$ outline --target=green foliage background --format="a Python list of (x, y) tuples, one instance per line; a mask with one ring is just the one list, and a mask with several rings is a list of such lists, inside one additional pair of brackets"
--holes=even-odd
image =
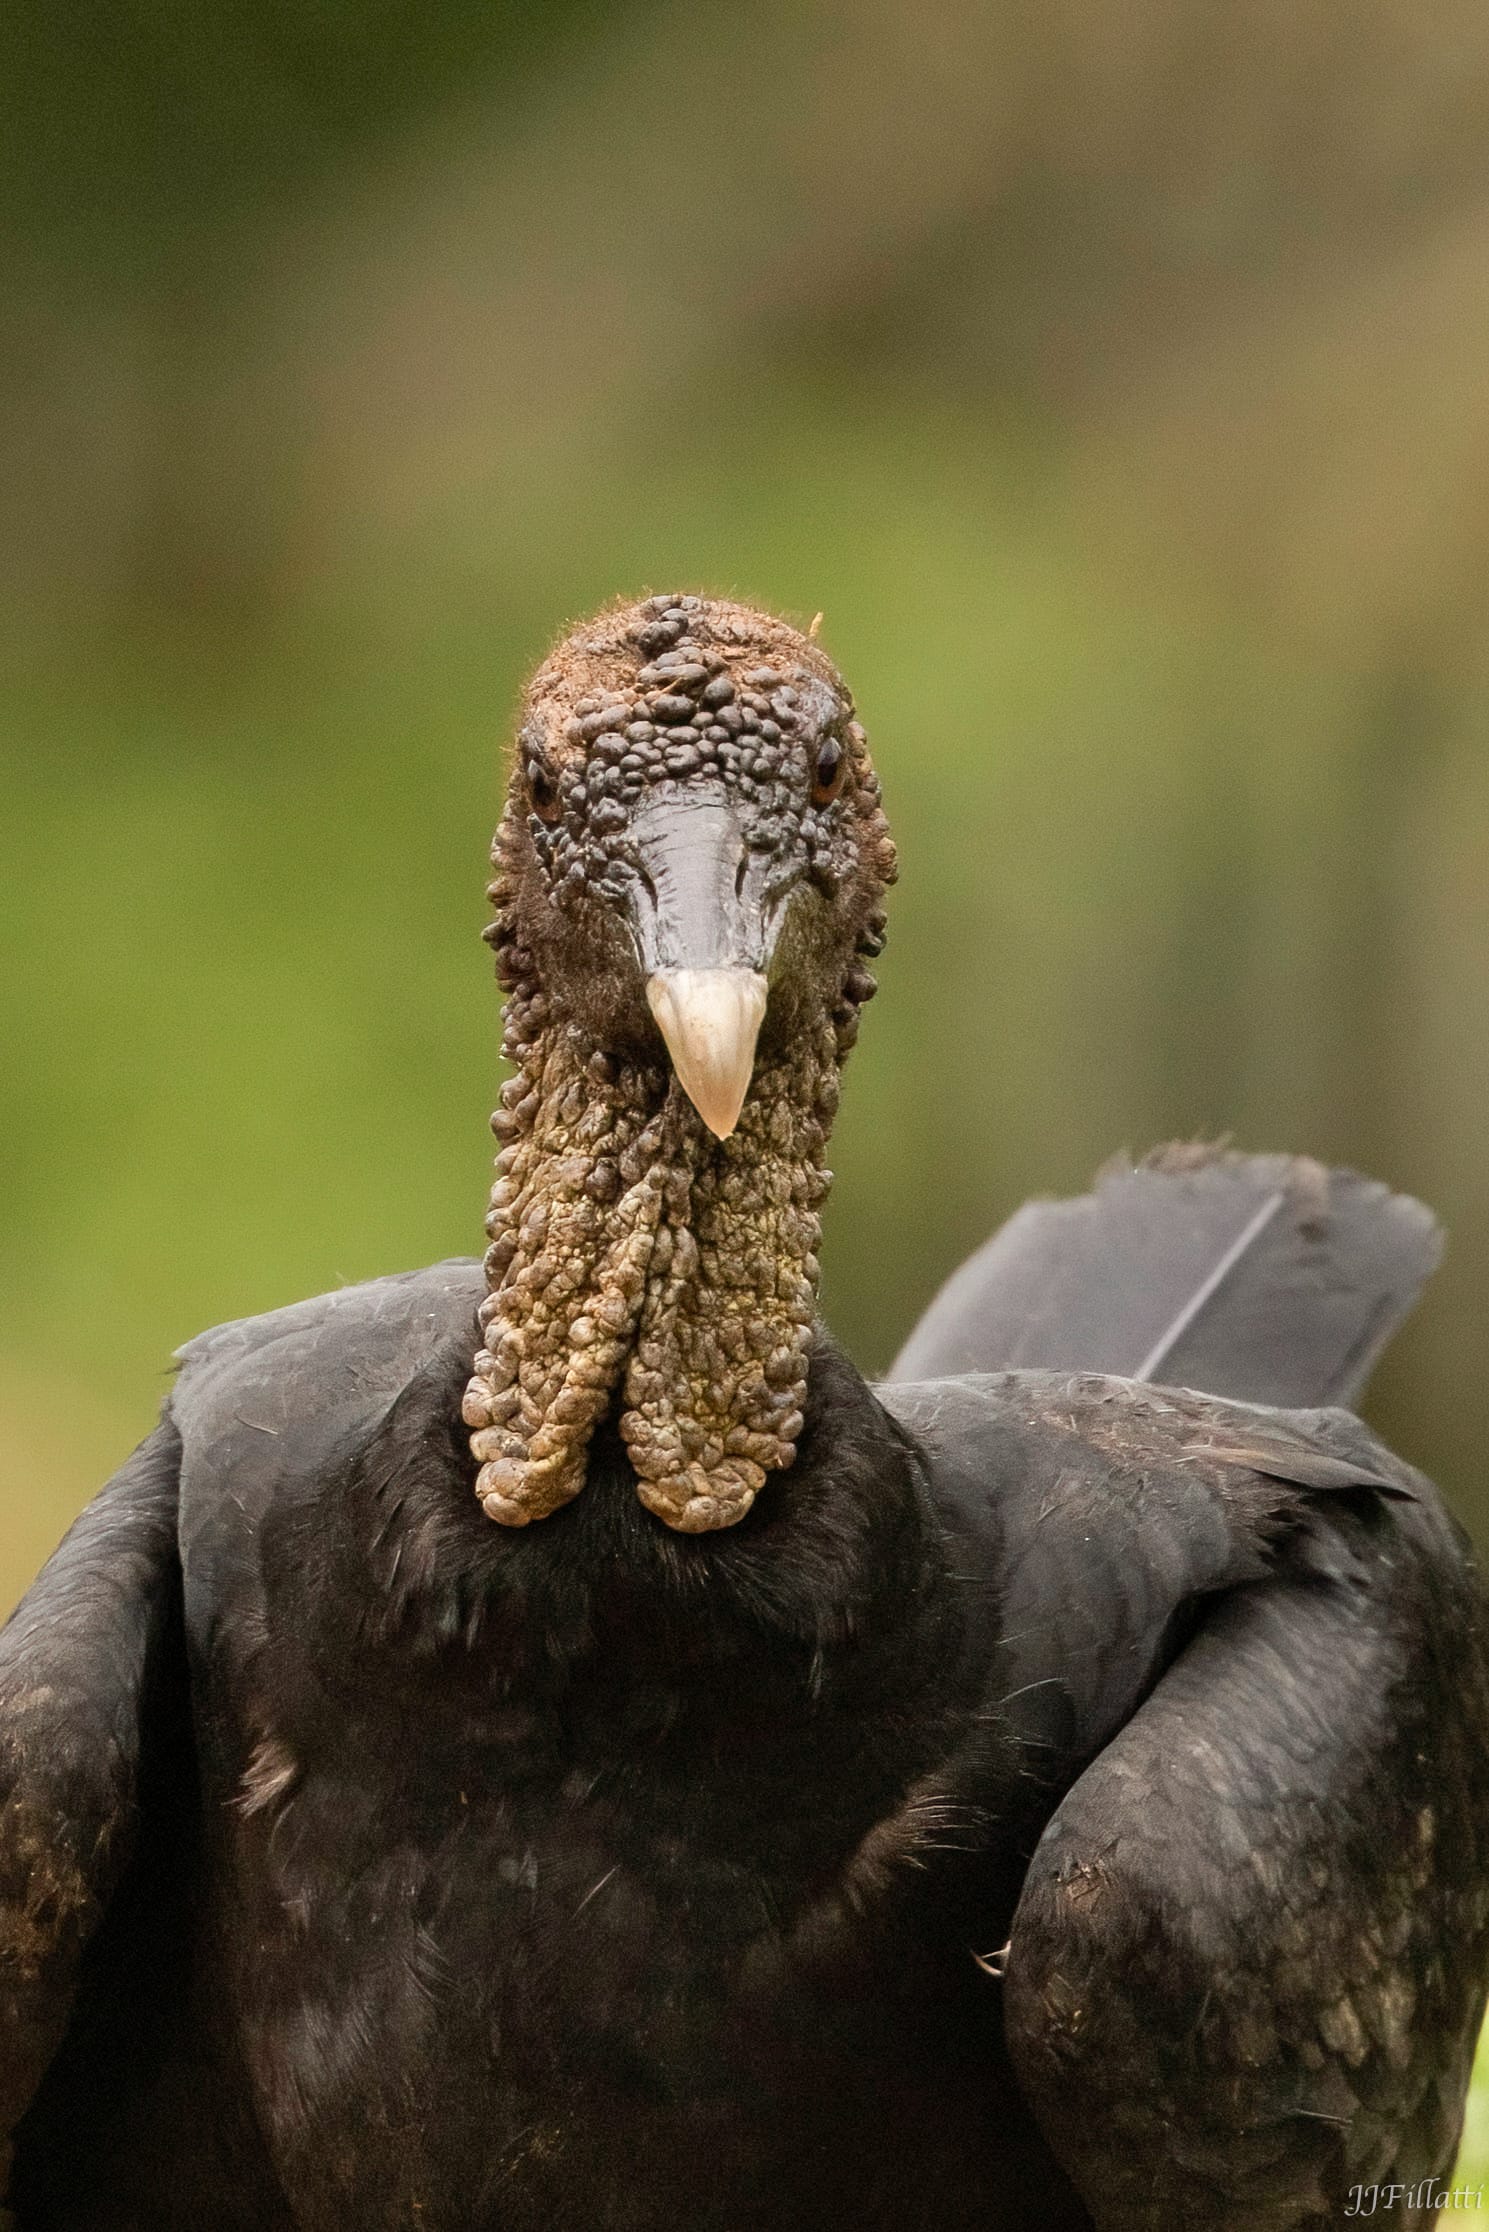
[(12, 1600), (92, 1487), (151, 1421), (172, 1347), (204, 1323), (479, 1243), (497, 1051), (480, 890), (520, 676), (566, 619), (612, 594), (693, 584), (815, 613), (868, 721), (905, 862), (881, 984), (845, 1098), (826, 1256), (828, 1313), (867, 1366), (882, 1363), (947, 1269), (1027, 1193), (1077, 1189), (1114, 1148), (1216, 1132), (1356, 1163), (1432, 1200), (1450, 1229), (1449, 1264), (1380, 1377), (1374, 1415), (1484, 1534), (1489, 1309), (1489, 902), (1489, 575), (1489, 21), (1475, 4), (1240, 0), (1221, 19), (1166, 1), (910, 5), (910, 0), (478, 7), (471, 0), (40, 7), (10, 13), (0, 63), (4, 731), (0, 1264), (0, 1599)]

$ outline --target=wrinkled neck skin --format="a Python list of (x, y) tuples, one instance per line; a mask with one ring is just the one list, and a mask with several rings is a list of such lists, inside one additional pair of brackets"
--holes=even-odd
[(774, 1043), (767, 1037), (737, 1130), (726, 1142), (709, 1134), (657, 1051), (603, 1052), (578, 1019), (555, 1012), (519, 939), (498, 878), (497, 966), (510, 990), (504, 1049), (516, 1068), (492, 1125), (501, 1143), (488, 1220), (483, 1339), (461, 1409), (480, 1468), (476, 1492), (489, 1517), (511, 1526), (547, 1517), (584, 1488), (592, 1433), (613, 1406), (642, 1504), (677, 1531), (695, 1534), (735, 1524), (748, 1511), (769, 1475), (791, 1465), (802, 1424), (818, 1274), (819, 1208), (831, 1180), (822, 1160), (838, 1097), (839, 1069), (871, 981), (855, 962), (832, 1012), (795, 1017)]
[(696, 1533), (732, 1523), (748, 1510), (769, 1472), (788, 1463), (799, 1433), (815, 1292), (818, 1205), (826, 1188), (816, 1093), (836, 1071), (810, 1059), (769, 1066), (759, 1077), (738, 1130), (728, 1142), (713, 1142), (674, 1082), (653, 1071), (604, 1065), (574, 1031), (542, 1033), (509, 1092), (522, 1131), (504, 1151), (492, 1201), (492, 1290), (482, 1311), (485, 1340), (463, 1411), (482, 1467), (477, 1493), (491, 1516), (511, 1524), (544, 1517), (583, 1488), (591, 1431), (618, 1396), (621, 1431), (645, 1506), (679, 1530)]

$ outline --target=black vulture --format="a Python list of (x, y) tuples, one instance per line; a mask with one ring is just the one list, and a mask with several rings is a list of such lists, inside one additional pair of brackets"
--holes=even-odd
[(188, 1344), (160, 1425), (79, 1520), (0, 1636), (0, 2110), (12, 2220), (27, 2232), (674, 2232), (1323, 2228), (1384, 2207), (1398, 2224), (1431, 2222), (1451, 2166), (1489, 1963), (1489, 1720), (1482, 1606), (1467, 1547), (1433, 1489), (1344, 1410), (1436, 1258), (1435, 1226), (1419, 1205), (1304, 1160), (1170, 1150), (1071, 1204), (1028, 1208), (944, 1290), (886, 1383), (871, 1390), (815, 1318), (824, 1150), (896, 866), (863, 733), (844, 683), (814, 640), (743, 606), (679, 595), (606, 611), (563, 642), (527, 691), (491, 887), (510, 1056), (485, 1262), (451, 1261), (215, 1329)]

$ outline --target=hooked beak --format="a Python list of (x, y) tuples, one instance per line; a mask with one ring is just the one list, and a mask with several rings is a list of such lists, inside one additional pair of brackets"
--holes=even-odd
[(736, 1127), (752, 1075), (757, 1037), (766, 1010), (768, 987), (764, 975), (747, 969), (726, 967), (701, 969), (669, 969), (656, 972), (647, 979), (646, 995), (683, 1088), (709, 1129), (721, 1140), (729, 1137)]
[(782, 876), (779, 861), (748, 847), (741, 809), (725, 794), (678, 791), (657, 797), (637, 816), (631, 834), (639, 875), (631, 899), (632, 931), (646, 980), (646, 997), (681, 1084), (708, 1128), (723, 1140), (737, 1125), (753, 1072), (756, 1046), (768, 999), (767, 976), (792, 875)]

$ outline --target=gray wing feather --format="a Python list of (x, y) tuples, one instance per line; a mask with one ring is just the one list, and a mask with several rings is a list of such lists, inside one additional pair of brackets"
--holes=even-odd
[(1414, 1305), (1442, 1250), (1438, 1226), (1423, 1205), (1356, 1174), (1295, 1157), (1169, 1147), (1141, 1166), (1113, 1168), (1087, 1197), (1026, 1205), (951, 1277), (913, 1331), (888, 1376), (897, 1382), (1019, 1366), (1101, 1371), (1253, 1401), (1292, 1406), (1347, 1403), (1356, 1399), (1380, 1350)]

